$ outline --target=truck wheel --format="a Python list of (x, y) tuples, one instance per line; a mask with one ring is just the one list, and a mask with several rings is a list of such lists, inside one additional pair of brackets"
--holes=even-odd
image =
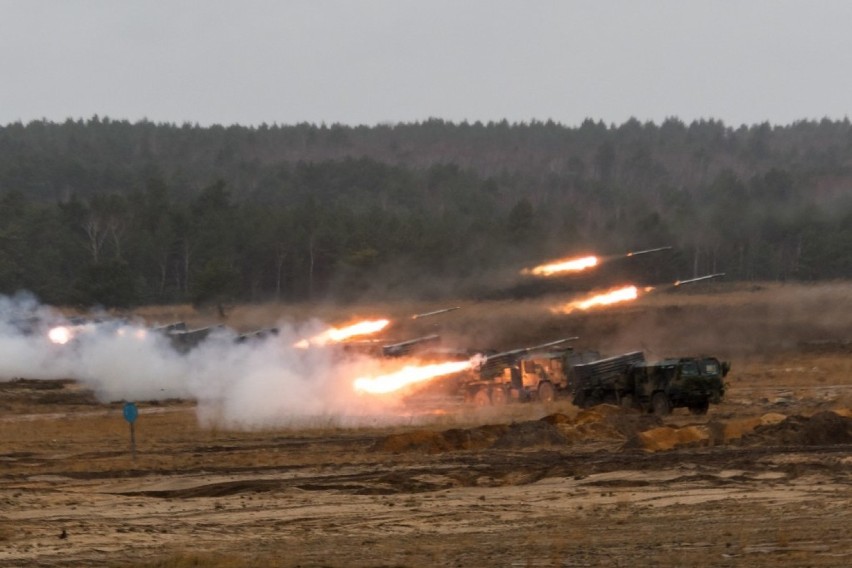
[(706, 400), (701, 403), (689, 406), (689, 410), (691, 414), (696, 415), (703, 415), (707, 413), (709, 408), (709, 400)]
[(671, 410), (671, 404), (666, 394), (662, 392), (658, 392), (653, 395), (651, 402), (653, 413), (660, 416), (665, 416), (670, 414)]
[(576, 407), (581, 408), (585, 408), (588, 406), (587, 402), (587, 398), (585, 392), (581, 390), (576, 393), (574, 397), (572, 402)]
[(548, 382), (542, 382), (538, 388), (538, 395), (539, 401), (544, 402), (552, 402), (555, 398), (555, 392), (554, 388), (552, 384)]
[(634, 396), (627, 394), (622, 396), (620, 402), (620, 406), (624, 409), (633, 409), (635, 406)]
[(505, 388), (501, 387), (495, 387), (491, 392), (491, 403), (495, 406), (500, 406), (506, 404), (508, 401), (508, 396)]
[(487, 388), (481, 388), (473, 395), (472, 400), (473, 404), (480, 407), (489, 406), (491, 402), (490, 396)]

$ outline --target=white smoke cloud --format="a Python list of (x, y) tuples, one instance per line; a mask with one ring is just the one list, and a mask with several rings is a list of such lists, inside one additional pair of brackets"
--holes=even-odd
[(369, 424), (392, 422), (401, 418), (391, 403), (379, 398), (355, 393), (351, 385), (357, 376), (380, 371), (388, 362), (327, 348), (298, 349), (293, 345), (301, 339), (312, 336), (322, 325), (316, 321), (301, 327), (281, 322), (278, 335), (238, 342), (234, 332), (225, 328), (217, 329), (197, 346), (185, 353), (178, 352), (166, 334), (137, 323), (108, 320), (102, 323), (69, 326), (74, 339), (63, 345), (56, 345), (47, 338), (50, 327), (69, 322), (55, 311), (39, 305), (31, 296), (0, 297), (0, 381), (17, 378), (40, 379), (72, 378), (90, 388), (101, 401), (138, 401), (183, 398), (197, 400), (199, 420), (203, 425), (248, 428), (314, 424), (318, 425)]

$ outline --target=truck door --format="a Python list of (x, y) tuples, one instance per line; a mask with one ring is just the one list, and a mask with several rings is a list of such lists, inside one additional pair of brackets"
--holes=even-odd
[(539, 372), (540, 366), (536, 364), (534, 360), (524, 360), (522, 363), (522, 367), (523, 383), (525, 387), (534, 389), (537, 388), (540, 381), (540, 377)]
[(523, 391), (523, 384), (522, 371), (518, 366), (514, 365), (509, 368), (510, 376), (510, 388), (516, 389), (519, 393)]

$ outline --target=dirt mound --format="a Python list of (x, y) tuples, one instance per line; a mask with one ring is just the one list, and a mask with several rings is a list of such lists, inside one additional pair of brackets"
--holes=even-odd
[(382, 451), (394, 453), (412, 452), (429, 453), (438, 453), (449, 450), (441, 433), (424, 430), (414, 430), (416, 431), (390, 435), (376, 442), (376, 444), (371, 448), (375, 451)]
[(759, 417), (736, 419), (725, 421), (711, 421), (708, 425), (711, 431), (714, 442), (718, 443), (741, 439), (743, 437), (751, 433), (759, 427), (775, 425), (787, 419), (786, 415), (778, 413), (768, 413)]
[(420, 430), (390, 435), (377, 441), (371, 450), (395, 453), (415, 452), (433, 454), (462, 450), (501, 449), (515, 449), (566, 445), (581, 440), (604, 440), (625, 439), (647, 422), (655, 425), (660, 422), (654, 417), (623, 413), (617, 406), (602, 405), (580, 412), (576, 418), (560, 413), (549, 415), (539, 420), (503, 425), (489, 425), (468, 429), (453, 429), (442, 432)]
[(505, 425), (487, 425), (481, 427), (469, 429), (453, 429), (441, 432), (422, 430), (390, 435), (377, 441), (373, 446), (371, 450), (394, 453), (415, 452), (433, 454), (452, 451), (485, 449), (489, 447), (510, 429)]
[(419, 430), (391, 435), (379, 440), (373, 445), (372, 450), (394, 453), (416, 452), (431, 454), (467, 450), (479, 450), (491, 448), (510, 449), (566, 445), (571, 442), (557, 427), (545, 420), (537, 420), (505, 425), (489, 425), (468, 429), (453, 429), (442, 432)]
[(557, 427), (562, 434), (571, 442), (590, 441), (624, 441), (635, 437), (640, 432), (661, 425), (662, 421), (658, 416), (625, 410), (613, 405), (602, 404), (579, 412), (575, 418), (562, 414), (556, 414), (545, 417), (541, 420)]
[[(420, 430), (390, 435), (377, 441), (371, 449), (393, 453), (415, 452), (431, 454), (465, 450), (500, 449), (517, 449), (562, 446), (580, 442), (623, 442), (636, 439), (639, 433), (659, 426), (663, 423), (658, 416), (628, 411), (609, 405), (601, 405), (579, 412), (575, 418), (562, 413), (551, 414), (539, 420), (516, 423), (509, 425), (488, 425), (470, 429), (453, 429), (442, 432)], [(644, 447), (643, 443), (635, 442), (632, 447)]]
[(672, 427), (659, 427), (638, 433), (626, 444), (624, 448), (640, 448), (651, 452), (668, 450), (685, 445), (704, 445), (709, 444), (711, 437), (710, 430), (705, 426), (685, 426), (680, 428)]
[(510, 425), (505, 433), (493, 443), (492, 447), (496, 449), (517, 449), (547, 446), (564, 446), (570, 443), (569, 439), (555, 426), (543, 420), (535, 420)]
[(660, 417), (656, 415), (637, 412), (623, 412), (608, 416), (605, 421), (623, 436), (628, 439), (639, 433), (662, 425), (663, 421)]
[(518, 449), (563, 446), (578, 442), (601, 441), (623, 441), (625, 450), (635, 448), (653, 452), (669, 450), (679, 447), (725, 443), (735, 443), (743, 445), (828, 445), (852, 443), (852, 418), (835, 412), (821, 412), (810, 417), (798, 416), (787, 417), (782, 414), (772, 413), (759, 417), (679, 427), (663, 426), (659, 417), (602, 405), (580, 412), (575, 418), (558, 412), (538, 420), (502, 425), (491, 425), (468, 429), (453, 429), (442, 432), (419, 430), (388, 436), (375, 444), (373, 450), (393, 453), (414, 452), (433, 454), (455, 451), (493, 449)]
[(542, 418), (541, 417), (541, 421), (545, 422), (552, 425), (565, 424), (574, 424), (574, 419), (567, 415), (562, 413), (556, 413)]
[[(787, 419), (786, 415), (775, 413), (769, 413), (760, 417), (723, 421), (712, 421), (705, 425), (689, 425), (681, 427), (669, 426), (662, 426), (659, 420), (655, 425), (648, 422), (639, 422), (633, 426), (633, 433), (627, 432), (629, 439), (623, 448), (640, 449), (651, 451), (663, 451), (685, 446), (698, 446), (713, 445), (740, 440), (762, 427), (768, 427), (781, 423)], [(642, 427), (650, 425), (654, 427)]]
[(776, 424), (759, 426), (751, 433), (744, 436), (741, 440), (742, 445), (792, 445), (815, 446), (845, 444), (852, 443), (852, 418), (829, 411), (822, 411), (810, 417), (798, 416), (791, 416)]
[(836, 408), (838, 409), (834, 409), (831, 411), (841, 416), (849, 418), (852, 418), (852, 409), (848, 408)]
[(468, 429), (454, 429), (446, 431), (442, 433), (443, 438), (448, 447), (454, 450), (484, 449), (492, 446), (496, 440), (505, 435), (511, 427), (504, 425), (487, 425), (476, 428)]

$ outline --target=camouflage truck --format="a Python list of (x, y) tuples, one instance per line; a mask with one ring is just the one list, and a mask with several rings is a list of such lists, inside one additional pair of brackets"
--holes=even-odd
[(571, 394), (574, 380), (573, 370), (576, 365), (600, 358), (597, 352), (576, 353), (572, 347), (561, 345), (576, 338), (569, 338), (537, 346), (485, 355), (483, 362), (478, 369), (471, 371), (461, 383), (461, 388), (466, 401), (478, 406), (501, 405), (510, 402), (525, 402), (534, 401), (549, 402), (564, 394)]
[(576, 366), (574, 370), (573, 401), (575, 405), (583, 408), (602, 403), (632, 405), (634, 388), (632, 381), (632, 369), (637, 365), (645, 362), (644, 352), (638, 351), (623, 354), (613, 357), (592, 361)]
[(643, 352), (633, 352), (610, 358), (579, 365), (575, 369), (574, 405), (585, 408), (600, 403), (620, 404), (625, 407), (634, 407), (660, 415), (667, 415), (675, 407), (685, 407), (695, 414), (703, 414), (707, 412), (710, 403), (719, 403), (724, 395), (724, 378), (730, 370), (730, 364), (713, 357), (694, 357), (672, 358), (654, 362), (646, 362)]

